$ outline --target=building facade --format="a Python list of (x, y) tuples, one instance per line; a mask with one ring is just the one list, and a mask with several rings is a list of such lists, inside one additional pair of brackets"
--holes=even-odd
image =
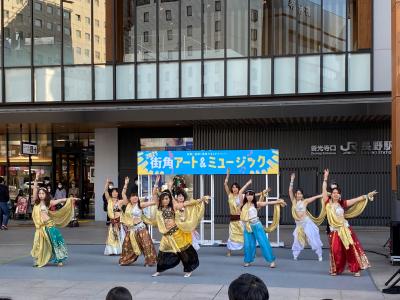
[[(281, 155), (280, 195), (285, 196), (290, 172), (298, 172), (299, 183), (309, 195), (319, 193), (322, 169), (331, 168), (334, 177), (344, 189), (344, 196), (349, 197), (377, 189), (382, 197), (357, 222), (362, 225), (386, 225), (390, 219), (390, 119), (391, 87), (390, 0), (48, 0), (3, 0), (1, 4), (0, 127), (0, 175), (7, 177), (10, 186), (17, 191), (38, 170), (55, 182), (78, 181), (82, 191), (87, 192), (94, 206), (92, 211), (98, 219), (104, 219), (101, 198), (104, 178), (109, 177), (120, 184), (125, 176), (136, 177), (136, 152), (142, 149), (239, 149), (279, 148)], [(222, 178), (217, 178), (217, 222), (228, 222), (228, 213), (223, 193)], [(29, 141), (39, 144), (39, 155), (28, 157), (20, 155), (20, 141)], [(188, 184), (195, 195), (198, 188), (198, 178), (187, 177)], [(289, 212), (284, 212), (283, 223), (291, 223)], [(255, 188), (262, 188), (262, 179), (256, 178)], [(238, 182), (244, 182), (246, 178), (237, 177)], [(21, 171), (25, 176), (24, 182), (20, 178)]]

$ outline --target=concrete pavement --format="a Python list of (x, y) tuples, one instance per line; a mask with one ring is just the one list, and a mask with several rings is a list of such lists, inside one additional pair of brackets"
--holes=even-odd
[[(275, 249), (278, 260), (278, 268), (274, 270), (267, 269), (259, 256), (255, 267), (247, 268), (241, 267), (242, 258), (240, 253), (230, 258), (224, 256), (225, 247), (202, 248), (199, 253), (201, 266), (192, 277), (184, 280), (180, 266), (159, 278), (154, 279), (149, 275), (155, 271), (151, 268), (144, 268), (139, 260), (135, 266), (122, 268), (118, 266), (116, 257), (105, 257), (101, 255), (106, 233), (106, 229), (103, 222), (84, 222), (80, 228), (66, 228), (62, 231), (70, 250), (70, 258), (64, 268), (50, 266), (42, 269), (32, 269), (29, 254), (34, 231), (29, 222), (21, 221), (10, 225), (10, 231), (0, 232), (0, 296), (11, 296), (16, 299), (41, 299), (103, 299), (110, 288), (119, 285), (129, 288), (137, 299), (181, 299), (185, 298), (204, 299), (227, 299), (227, 291), (230, 281), (242, 273), (249, 272), (261, 277), (267, 284), (272, 299), (348, 299), (355, 297), (362, 299), (399, 299), (399, 295), (386, 295), (379, 292), (387, 278), (399, 268), (390, 265), (386, 257), (388, 250), (382, 247), (389, 235), (388, 228), (355, 228), (373, 267), (360, 278), (345, 275), (334, 278), (328, 275), (328, 264), (327, 260), (318, 264), (311, 250), (306, 250), (298, 262), (291, 261), (291, 249)], [(281, 240), (290, 248), (293, 226), (281, 226)], [(216, 239), (226, 239), (227, 225), (216, 225)], [(324, 245), (328, 243), (321, 227), (321, 235)], [(323, 252), (327, 259), (327, 250)]]

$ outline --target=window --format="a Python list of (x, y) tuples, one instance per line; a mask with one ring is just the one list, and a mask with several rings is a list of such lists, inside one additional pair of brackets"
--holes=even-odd
[(215, 11), (221, 11), (221, 1), (215, 1)]
[(61, 31), (61, 25), (59, 24), (57, 24), (57, 31)]
[(173, 52), (175, 51), (171, 50), (168, 50), (167, 54), (168, 60), (172, 60), (173, 58)]
[(144, 12), (144, 22), (149, 22), (149, 12)]
[(64, 26), (64, 31), (65, 35), (71, 35), (71, 32), (69, 28), (65, 28)]
[(8, 10), (4, 10), (4, 18), (9, 18), (9, 11)]
[(85, 56), (88, 57), (90, 56), (90, 52), (89, 49), (85, 49)]
[(251, 21), (253, 22), (257, 22), (258, 20), (258, 10), (252, 9), (251, 12)]
[(150, 32), (147, 31), (143, 32), (143, 38), (144, 42), (148, 42), (149, 40), (149, 33)]
[(81, 31), (80, 30), (76, 30), (76, 37), (81, 38)]
[(42, 4), (40, 3), (35, 2), (34, 5), (35, 10), (40, 11), (42, 10)]
[(215, 50), (216, 50), (220, 49), (220, 41), (215, 41)]
[(79, 23), (81, 20), (81, 16), (78, 14), (76, 14), (76, 19)]
[(65, 19), (70, 19), (70, 12), (66, 11), (64, 11), (63, 15)]
[(257, 41), (257, 29), (251, 29), (251, 40), (253, 41)]
[(34, 21), (35, 26), (41, 28), (42, 26), (42, 20), (38, 19), (35, 19), (35, 23)]
[(191, 57), (193, 54), (193, 47), (192, 46), (188, 46), (187, 49), (187, 56)]
[(49, 14), (53, 14), (53, 7), (49, 6), (47, 6), (47, 13)]
[(192, 37), (192, 29), (193, 29), (192, 25), (188, 25), (187, 28), (187, 35), (188, 37)]
[(167, 38), (168, 40), (172, 40), (173, 38), (173, 31), (172, 30), (168, 30), (167, 33)]
[(90, 25), (90, 18), (89, 17), (85, 17), (85, 23), (89, 25)]
[(47, 29), (49, 30), (53, 30), (53, 24), (51, 23), (47, 23)]
[(166, 19), (167, 21), (171, 21), (172, 19), (172, 17), (171, 10), (166, 10)]
[(257, 56), (257, 48), (251, 48), (251, 56)]
[(99, 43), (100, 41), (100, 37), (97, 35), (95, 35), (95, 39), (96, 43)]
[(85, 33), (85, 39), (89, 41), (90, 39), (90, 34), (89, 33)]
[(23, 16), (23, 14), (19, 13), (18, 13), (16, 17), (17, 21), (20, 23), (22, 23), (24, 19)]
[(192, 16), (192, 6), (187, 6), (186, 8), (187, 12), (187, 16)]
[(4, 38), (10, 38), (10, 28), (6, 28), (8, 27), (4, 28)]
[(99, 27), (99, 20), (97, 19), (96, 18), (95, 23), (96, 27)]
[(221, 22), (219, 21), (215, 21), (215, 32), (220, 32), (221, 30)]
[(80, 55), (81, 55), (81, 48), (79, 47), (76, 48), (76, 53)]

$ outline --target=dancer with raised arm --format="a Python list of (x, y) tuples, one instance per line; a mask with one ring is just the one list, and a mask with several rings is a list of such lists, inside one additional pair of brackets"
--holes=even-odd
[[(157, 272), (152, 276), (159, 276), (163, 271), (176, 267), (181, 261), (184, 267), (184, 277), (190, 277), (192, 273), (199, 265), (198, 255), (192, 244), (192, 231), (197, 227), (199, 220), (204, 216), (204, 202), (208, 201), (209, 197), (205, 196), (200, 199), (187, 201), (180, 203), (174, 200), (169, 190), (165, 190), (160, 194), (158, 210), (156, 216), (156, 221), (158, 229), (162, 236), (159, 249), (157, 263)], [(184, 207), (184, 212), (181, 211)]]
[(360, 271), (370, 267), (369, 262), (361, 245), (355, 233), (348, 223), (347, 219), (359, 216), (363, 211), (369, 201), (373, 201), (377, 192), (373, 191), (361, 196), (348, 200), (341, 200), (341, 190), (337, 187), (333, 188), (330, 195), (327, 191), (327, 183), (329, 175), (329, 170), (324, 170), (324, 179), (322, 187), (323, 196), (326, 201), (326, 207), (327, 217), (330, 228), (329, 238), (330, 242), (330, 273), (333, 277), (343, 272), (347, 263), (350, 271), (357, 277), (360, 277)]
[(239, 193), (241, 196), (247, 187), (245, 185), (241, 191), (241, 189), (239, 184), (235, 182), (229, 187), (228, 184), (229, 182), (230, 170), (228, 167), (226, 177), (224, 183), (224, 188), (226, 193), (228, 197), (228, 202), (230, 213), (229, 233), (229, 237), (227, 243), (227, 256), (231, 256), (232, 251), (239, 250), (243, 248), (244, 239), (243, 234), (243, 227), (240, 221), (240, 210), (243, 201), (243, 197), (239, 197)]
[[(244, 225), (244, 266), (247, 267), (254, 261), (256, 253), (256, 241), (261, 249), (264, 259), (269, 263), (271, 268), (276, 268), (275, 258), (268, 238), (265, 232), (271, 232), (276, 229), (277, 225), (279, 224), (280, 214), (280, 207), (286, 206), (285, 200), (280, 199), (273, 201), (264, 200), (267, 191), (261, 193), (259, 201), (256, 200), (256, 193), (252, 190), (246, 190), (243, 201), (240, 218)], [(273, 223), (266, 230), (258, 218), (258, 211), (261, 207), (265, 207), (267, 205), (274, 205), (274, 210)], [(247, 182), (251, 185), (251, 179)]]
[(120, 255), (122, 251), (122, 245), (121, 224), (122, 200), (119, 199), (118, 189), (114, 187), (111, 190), (111, 196), (109, 192), (109, 188), (110, 180), (107, 178), (105, 183), (104, 192), (105, 197), (107, 201), (107, 213), (110, 220), (104, 255)]
[[(322, 199), (322, 195), (319, 195), (312, 197), (304, 199), (304, 194), (302, 188), (297, 188), (293, 193), (293, 188), (295, 177), (295, 173), (291, 174), (291, 178), (289, 186), (289, 194), (292, 204), (292, 215), (296, 223), (296, 227), (293, 233), (294, 241), (293, 240), (292, 251), (294, 260), (297, 260), (300, 253), (304, 248), (307, 242), (318, 256), (318, 260), (322, 262), (322, 243), (320, 238), (319, 229), (315, 223), (311, 219), (307, 210), (307, 206), (311, 203), (318, 199)], [(321, 208), (324, 209), (324, 206)]]
[(152, 201), (142, 201), (145, 199), (139, 199), (137, 192), (132, 192), (128, 199), (126, 194), (129, 181), (129, 177), (125, 177), (125, 183), (122, 192), (122, 215), (125, 231), (125, 237), (123, 243), (121, 256), (119, 262), (120, 266), (126, 266), (135, 262), (139, 256), (143, 253), (145, 260), (144, 266), (152, 266), (156, 264), (157, 254), (152, 240), (145, 223), (146, 219), (143, 211), (146, 207), (155, 206), (158, 204), (157, 188), (160, 176), (157, 177), (153, 191), (153, 197)]
[[(33, 190), (33, 197), (34, 205), (32, 213), (32, 218), (36, 229), (31, 254), (34, 261), (34, 267), (42, 267), (50, 262), (62, 266), (64, 262), (68, 257), (67, 248), (63, 237), (57, 227), (63, 227), (67, 226), (73, 216), (73, 206), (77, 198), (63, 198), (55, 200), (52, 200), (50, 195), (46, 188), (38, 188), (39, 173), (36, 173)], [(48, 210), (50, 206), (54, 206), (61, 203), (65, 203), (61, 209), (53, 212)]]

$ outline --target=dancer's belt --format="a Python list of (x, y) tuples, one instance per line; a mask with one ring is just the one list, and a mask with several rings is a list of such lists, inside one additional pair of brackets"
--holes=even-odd
[(233, 221), (240, 221), (240, 215), (230, 215), (230, 219), (231, 223)]
[(146, 226), (143, 222), (139, 222), (141, 223), (138, 223), (132, 226), (133, 230), (135, 231), (139, 231), (147, 228), (146, 227)]
[(164, 235), (173, 235), (177, 230), (178, 232), (178, 227), (176, 226), (173, 227), (167, 231)]
[(253, 218), (249, 220), (250, 224), (255, 224), (259, 222), (259, 218), (258, 217), (254, 217), (256, 218)]

